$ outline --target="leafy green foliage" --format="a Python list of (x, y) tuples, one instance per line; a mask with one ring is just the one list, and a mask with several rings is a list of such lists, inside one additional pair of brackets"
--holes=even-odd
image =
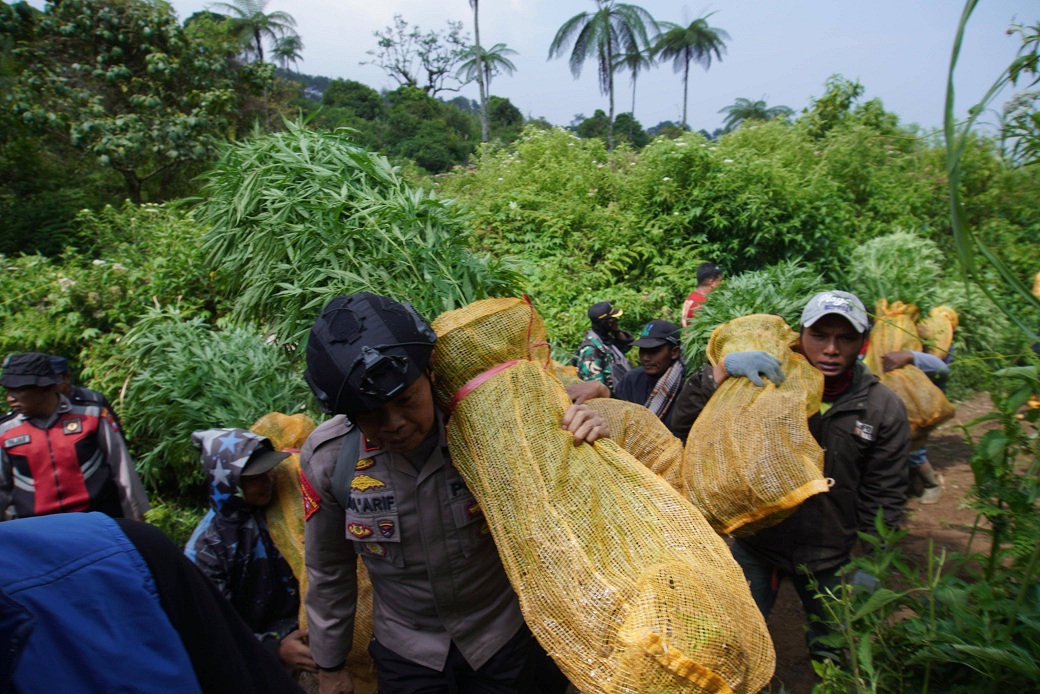
[[(650, 138), (645, 132), (639, 122), (634, 119), (630, 113), (620, 113), (614, 121), (614, 135), (616, 143), (625, 142), (638, 149), (649, 143)], [(583, 138), (597, 137), (606, 140), (608, 136), (609, 123), (606, 115), (601, 109), (597, 109), (593, 116), (582, 121), (577, 128), (577, 134)]]
[(873, 313), (877, 300), (883, 298), (891, 302), (900, 301), (918, 306), (924, 316), (935, 304), (935, 298), (943, 272), (942, 267), (943, 256), (936, 243), (911, 232), (897, 231), (890, 234), (876, 237), (858, 246), (851, 252), (845, 277), (845, 285), (863, 301), (869, 313)]
[(22, 68), (5, 102), (23, 121), (95, 156), (101, 165), (112, 168), (124, 177), (128, 197), (140, 202), (145, 182), (155, 179), (160, 183), (180, 166), (211, 156), (217, 134), (227, 132), (240, 105), (240, 88), (247, 83), (258, 86), (271, 78), (270, 71), (234, 66), (227, 55), (188, 38), (169, 6), (136, 0), (66, 0), (48, 3), (42, 16), (25, 16), (4, 6), (0, 12), (0, 34), (19, 37), (14, 53)]
[(324, 106), (351, 109), (355, 115), (364, 120), (375, 120), (385, 115), (386, 107), (383, 99), (377, 91), (360, 82), (351, 80), (335, 79), (329, 85), (322, 94), (321, 102)]
[(1018, 84), (1021, 79), (1034, 85), (1040, 82), (1040, 32), (1028, 31), (1019, 32), (1022, 40), (1018, 55), (1000, 75), (979, 102), (971, 108), (967, 122), (959, 125), (954, 116), (954, 74), (967, 24), (977, 4), (977, 0), (967, 0), (955, 38), (947, 84), (944, 124), (950, 199), (951, 221), (954, 244), (961, 265), (966, 275), (974, 279), (979, 278), (981, 265), (999, 274), (1001, 285), (1007, 288), (1014, 298), (1014, 302), (1002, 301), (993, 292), (989, 283), (979, 281), (982, 289), (1018, 328), (1032, 340), (1040, 339), (1040, 333), (1035, 326), (1026, 323), (1017, 308), (1024, 305), (1034, 312), (1040, 311), (1040, 297), (1035, 296), (1025, 282), (986, 242), (972, 223), (965, 194), (966, 153), (974, 137), (972, 127), (978, 118), (989, 106), (998, 93), (1010, 84)]
[(389, 107), (382, 149), (389, 155), (409, 158), (429, 173), (439, 173), (451, 170), (455, 166), (464, 162), (475, 149), (479, 141), (479, 126), (476, 119), (453, 106), (436, 100), (415, 87), (402, 87), (387, 95)]
[[(220, 293), (201, 259), (200, 232), (194, 220), (175, 207), (144, 206), (139, 208), (128, 203), (121, 210), (109, 207), (98, 213), (83, 211), (77, 220), (78, 238), (71, 239), (84, 249), (67, 251), (59, 260), (33, 255), (1, 258), (5, 270), (0, 277), (4, 300), (0, 305), (0, 354), (21, 351), (44, 351), (67, 356), (74, 364), (92, 354), (100, 361), (112, 353), (116, 340), (157, 302), (172, 303), (180, 300), (185, 313), (220, 312)], [(122, 386), (122, 375), (87, 371), (94, 385), (109, 394)]]
[(707, 302), (699, 309), (683, 332), (684, 350), (688, 371), (695, 371), (707, 361), (705, 350), (709, 338), (716, 327), (735, 318), (755, 314), (773, 314), (781, 316), (793, 330), (798, 330), (802, 309), (812, 295), (827, 288), (822, 277), (800, 261), (787, 261), (755, 271), (750, 271), (731, 278), (725, 278), (722, 284), (712, 292)]
[(745, 98), (737, 98), (733, 104), (723, 108), (718, 112), (727, 114), (722, 127), (727, 131), (733, 130), (743, 123), (751, 121), (768, 121), (778, 118), (786, 121), (793, 113), (792, 108), (782, 105), (769, 107), (764, 100), (753, 100)]
[(813, 99), (811, 104), (804, 112), (804, 125), (813, 137), (821, 137), (848, 117), (854, 103), (864, 92), (864, 86), (859, 81), (851, 81), (840, 75), (836, 74), (829, 77), (826, 82), (824, 95), (817, 99)]
[(183, 495), (204, 481), (198, 455), (189, 438), (193, 430), (222, 426), (248, 428), (263, 415), (273, 411), (294, 414), (310, 402), (310, 392), (291, 362), (291, 356), (277, 343), (246, 327), (210, 326), (200, 317), (186, 319), (177, 308), (153, 309), (126, 335), (130, 375), (122, 417), (127, 432), (136, 445), (138, 468), (147, 484), (158, 491)]
[(207, 512), (207, 507), (195, 500), (185, 504), (170, 500), (160, 498), (153, 494), (150, 498), (151, 508), (145, 515), (146, 522), (159, 528), (180, 548), (185, 547), (195, 528)]
[(298, 124), (286, 123), (286, 132), (257, 137), (228, 148), (209, 176), (199, 216), (212, 227), (205, 241), (211, 264), (227, 272), (234, 300), (233, 318), (240, 323), (262, 323), (287, 342), (302, 339), (324, 304), (336, 294), (370, 291), (412, 302), (421, 313), (430, 317), (480, 298), (516, 294), (520, 278), (510, 261), (474, 253), (461, 208), (425, 191), (408, 186), (386, 159), (356, 146), (344, 132), (312, 132)]
[[(861, 532), (860, 536), (873, 552), (853, 560), (846, 572), (861, 570), (879, 579), (881, 588), (867, 592), (847, 582), (826, 601), (834, 630), (829, 645), (846, 651), (844, 667), (833, 663), (817, 664), (821, 693), (894, 691), (991, 692), (1033, 689), (1040, 676), (1040, 511), (1040, 438), (1036, 435), (1040, 409), (1028, 409), (1020, 420), (1020, 410), (1029, 398), (1040, 394), (1040, 380), (1036, 360), (1031, 365), (999, 371), (993, 392), (996, 411), (970, 423), (964, 432), (973, 450), (972, 465), (975, 481), (967, 500), (980, 513), (974, 531), (990, 537), (989, 547), (977, 554), (930, 554), (926, 568), (911, 567), (896, 544), (906, 531), (892, 531), (877, 520), (878, 537)], [(998, 425), (975, 436), (970, 429), (988, 422)]]
[(488, 107), (490, 134), (492, 138), (502, 142), (512, 142), (518, 138), (524, 124), (524, 118), (519, 109), (506, 98), (491, 95), (488, 100)]

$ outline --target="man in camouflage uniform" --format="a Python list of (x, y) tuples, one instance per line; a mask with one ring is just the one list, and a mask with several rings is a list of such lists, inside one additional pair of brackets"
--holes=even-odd
[(616, 385), (631, 367), (625, 355), (633, 343), (633, 335), (619, 329), (617, 318), (624, 314), (621, 309), (614, 309), (610, 302), (599, 302), (590, 307), (588, 314), (592, 327), (586, 334), (574, 357), (574, 362), (577, 367), (579, 377), (585, 381), (600, 381), (613, 393)]

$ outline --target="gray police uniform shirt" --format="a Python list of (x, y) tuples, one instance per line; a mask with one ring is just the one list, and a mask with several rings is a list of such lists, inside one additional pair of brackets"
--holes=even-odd
[(518, 600), (508, 580), (479, 505), (450, 460), (439, 418), (440, 440), (418, 472), (405, 456), (370, 448), (362, 435), (346, 508), (342, 508), (332, 492), (333, 471), (350, 423), (340, 414), (313, 431), (301, 452), (305, 502), (305, 553), (309, 584), (306, 600), (311, 654), (320, 667), (336, 667), (351, 650), (356, 602), (356, 556), (361, 555), (373, 584), (374, 636), (384, 646), (422, 666), (442, 671), (452, 641), (473, 669), (483, 666), (524, 624)]

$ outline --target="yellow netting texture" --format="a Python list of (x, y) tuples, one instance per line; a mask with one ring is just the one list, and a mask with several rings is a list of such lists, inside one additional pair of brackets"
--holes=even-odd
[(942, 359), (946, 359), (953, 340), (953, 334), (959, 323), (959, 318), (956, 312), (950, 307), (942, 305), (932, 308), (929, 316), (920, 320), (916, 326), (918, 334), (924, 344), (924, 348), (926, 352)]
[(763, 350), (779, 360), (786, 379), (779, 387), (767, 380), (764, 389), (743, 378), (726, 379), (714, 394), (693, 425), (686, 441), (685, 472), (691, 500), (700, 508), (716, 531), (738, 535), (748, 534), (777, 523), (791, 514), (806, 498), (829, 489), (823, 474), (823, 452), (808, 429), (807, 418), (820, 409), (823, 375), (790, 347), (798, 337), (779, 316), (753, 315), (736, 319), (715, 328), (706, 349), (709, 360), (715, 365), (728, 353), (752, 350)]
[[(725, 545), (690, 503), (611, 440), (577, 446), (559, 424), (570, 400), (540, 354), (534, 361), (524, 360), (490, 377), (461, 400), (447, 424), (452, 460), (483, 507), (504, 566), (519, 597), (527, 624), (574, 685), (583, 693), (718, 692), (757, 692), (770, 680), (775, 662), (772, 643), (743, 576)], [(498, 362), (526, 357), (530, 344), (539, 341), (541, 320), (519, 300), (488, 300), (443, 315), (433, 322), (440, 339), (433, 360), (438, 392), (443, 401), (464, 384)]]
[(611, 432), (611, 439), (650, 470), (662, 478), (684, 497), (688, 496), (684, 468), (684, 454), (682, 442), (674, 436), (658, 417), (645, 407), (631, 402), (605, 398), (590, 399), (585, 404), (599, 413), (607, 423)]
[(876, 306), (874, 326), (871, 331), (869, 344), (864, 360), (872, 372), (880, 376), (881, 381), (896, 393), (907, 408), (912, 438), (919, 438), (930, 428), (950, 418), (955, 414), (955, 410), (944, 394), (923, 371), (911, 364), (889, 372), (884, 372), (880, 358), (889, 352), (905, 350), (922, 351), (922, 345), (916, 330), (916, 322), (919, 312), (916, 306), (897, 301), (890, 305), (885, 299), (879, 299)]
[(553, 359), (552, 367), (558, 379), (566, 386), (582, 382), (578, 375), (577, 366), (561, 364)]
[[(275, 411), (264, 416), (251, 427), (251, 431), (270, 439), (275, 449), (296, 451), (275, 468), (275, 484), (277, 491), (274, 502), (266, 508), (265, 517), (272, 540), (291, 568), (300, 586), (299, 624), (301, 629), (306, 629), (308, 624), (304, 601), (308, 586), (304, 560), (304, 517), (300, 476), (299, 450), (315, 427), (314, 422), (304, 414), (289, 416)], [(373, 630), (372, 587), (363, 563), (358, 561), (358, 594), (353, 647), (347, 659), (347, 666), (353, 677), (357, 694), (369, 694), (376, 691), (376, 670), (367, 649)]]

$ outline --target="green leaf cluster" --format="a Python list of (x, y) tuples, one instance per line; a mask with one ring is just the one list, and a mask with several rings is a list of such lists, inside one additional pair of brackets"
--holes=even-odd
[(199, 211), (200, 219), (210, 227), (205, 242), (209, 263), (226, 274), (234, 304), (232, 316), (239, 323), (260, 322), (284, 341), (301, 340), (324, 304), (338, 294), (370, 291), (413, 303), (420, 312), (431, 317), (483, 297), (516, 295), (521, 275), (510, 260), (475, 251), (462, 209), (426, 190), (410, 187), (387, 160), (356, 145), (345, 131), (315, 132), (290, 121), (282, 133), (259, 136), (228, 147), (208, 176)]
[(186, 318), (178, 308), (152, 308), (129, 332), (124, 340), (130, 375), (122, 415), (128, 435), (136, 443), (138, 469), (151, 489), (182, 495), (199, 486), (204, 480), (198, 455), (189, 438), (192, 431), (219, 426), (249, 428), (260, 417), (272, 411), (295, 415), (312, 399), (288, 352), (252, 328), (208, 324), (202, 317)]
[(17, 12), (5, 5), (0, 11), (0, 35), (16, 41), (12, 52), (20, 68), (3, 102), (25, 123), (93, 155), (102, 166), (111, 167), (125, 178), (127, 196), (139, 203), (148, 180), (168, 178), (175, 169), (210, 156), (219, 139), (230, 131), (247, 92), (268, 85), (272, 76), (271, 67), (240, 66), (221, 47), (194, 40), (181, 28), (170, 5), (136, 0), (64, 0), (47, 4), (42, 14)]
[(0, 353), (43, 351), (67, 356), (74, 366), (84, 362), (99, 366), (80, 375), (107, 393), (119, 392), (126, 373), (101, 369), (100, 364), (118, 350), (118, 341), (155, 303), (180, 303), (186, 313), (213, 314), (223, 311), (221, 293), (203, 262), (200, 228), (190, 214), (172, 206), (135, 206), (128, 203), (120, 209), (109, 207), (97, 213), (83, 210), (77, 218), (69, 249), (57, 259), (38, 255), (0, 256), (4, 271), (0, 276), (3, 299), (0, 303)]
[[(971, 551), (935, 554), (930, 546), (926, 567), (911, 567), (896, 543), (907, 533), (886, 528), (878, 514), (876, 534), (859, 534), (871, 551), (846, 566), (846, 576), (860, 570), (878, 578), (881, 588), (868, 592), (848, 581), (824, 598), (833, 630), (828, 645), (845, 653), (844, 663), (818, 663), (819, 692), (965, 692), (1032, 691), (1040, 677), (1040, 466), (1039, 409), (1021, 410), (1030, 398), (1040, 395), (1038, 362), (998, 372), (993, 394), (996, 411), (965, 426), (965, 435), (972, 448), (972, 469), (976, 480), (966, 500), (979, 513), (972, 535), (989, 536), (988, 548)], [(980, 434), (971, 430), (986, 425)]]

